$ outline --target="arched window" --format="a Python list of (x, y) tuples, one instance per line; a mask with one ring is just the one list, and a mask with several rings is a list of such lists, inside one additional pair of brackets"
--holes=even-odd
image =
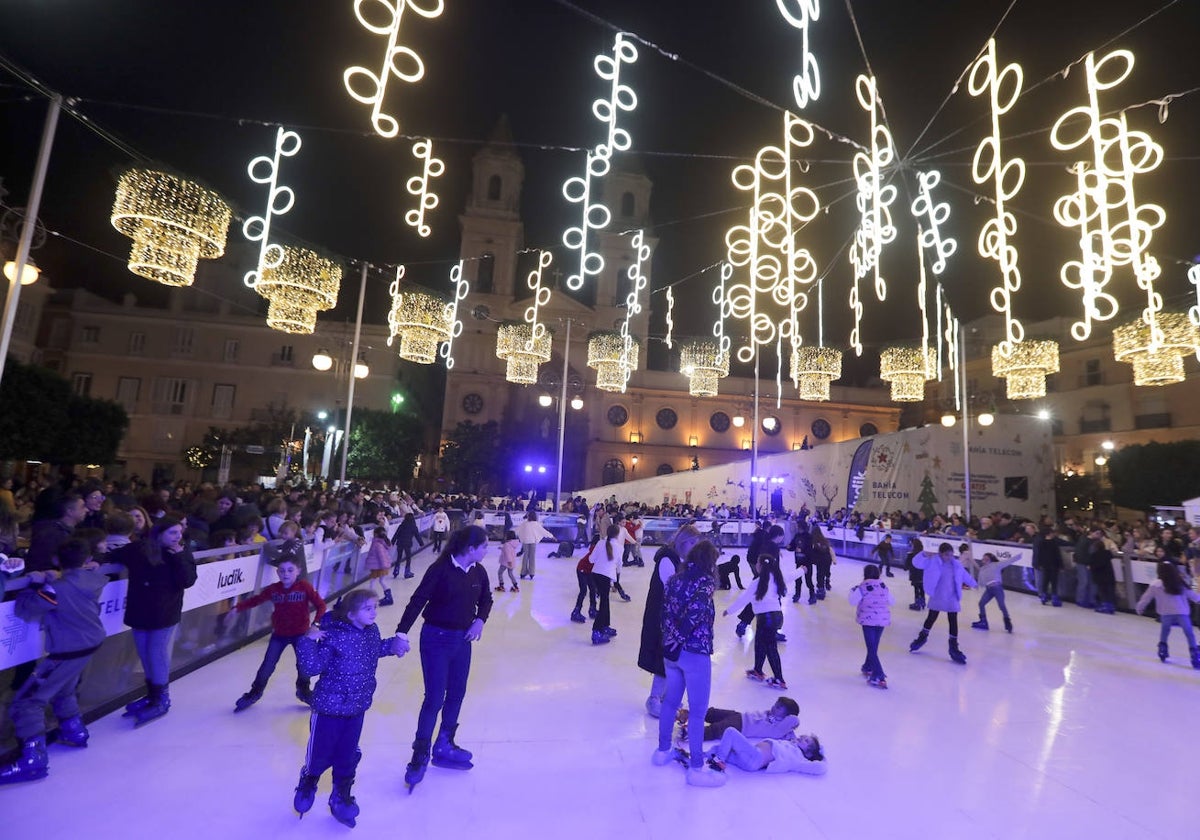
[(603, 470), (601, 484), (606, 485), (624, 482), (625, 478), (625, 467), (623, 462), (619, 459), (610, 459), (604, 465)]
[(624, 218), (633, 218), (635, 215), (636, 206), (634, 194), (631, 192), (624, 192), (621, 198), (620, 209), (620, 216)]
[(491, 293), (494, 289), (494, 279), (495, 257), (493, 253), (489, 252), (483, 254), (480, 259), (477, 274), (475, 291), (482, 293)]
[(502, 178), (498, 175), (494, 174), (489, 177), (487, 188), (487, 200), (492, 201), (500, 201), (502, 194)]
[(660, 476), (665, 475), (672, 474), (674, 471), (673, 465), (666, 463), (661, 463), (656, 470), (656, 474)]

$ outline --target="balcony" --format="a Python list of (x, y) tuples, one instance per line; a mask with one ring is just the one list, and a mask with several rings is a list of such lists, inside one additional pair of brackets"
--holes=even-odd
[(1167, 412), (1136, 415), (1134, 419), (1135, 429), (1146, 429), (1167, 428), (1171, 428), (1171, 414)]
[(1111, 418), (1106, 417), (1098, 419), (1080, 419), (1080, 434), (1107, 432), (1111, 431)]

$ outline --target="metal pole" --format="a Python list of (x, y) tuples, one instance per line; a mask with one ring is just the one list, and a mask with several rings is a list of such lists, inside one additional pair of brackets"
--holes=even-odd
[(62, 102), (61, 94), (53, 94), (51, 98), (36, 162), (33, 180), (15, 260), (16, 264), (15, 279), (11, 282), (0, 326), (0, 381), (2, 381), (21, 288), (20, 280), (27, 265), (37, 221), (44, 184)]
[(760, 351), (756, 349), (755, 358), (755, 374), (754, 397), (752, 437), (751, 460), (751, 484), (749, 493), (751, 517), (757, 519), (756, 503), (758, 444), (759, 412), (759, 369)]
[(369, 264), (364, 262), (361, 268), (361, 278), (351, 358), (348, 369), (349, 379), (347, 395), (347, 404), (344, 434), (342, 463), (340, 473), (339, 487), (345, 488), (352, 414), (356, 378), (354, 374), (354, 368), (358, 361), (365, 293)]
[(561, 491), (565, 437), (565, 424), (570, 341), (571, 321), (569, 317), (566, 321), (566, 327), (561, 388), (559, 404), (558, 455), (557, 463), (556, 486), (554, 501), (554, 512), (561, 511)]
[(965, 524), (969, 526), (971, 518), (971, 479), (969, 445), (970, 401), (970, 396), (967, 391), (967, 367), (965, 331), (961, 331), (960, 338), (959, 357), (960, 355), (959, 374), (961, 381), (961, 390), (963, 398), (962, 412), (963, 426), (962, 432), (963, 436), (964, 481), (965, 504), (964, 508)]

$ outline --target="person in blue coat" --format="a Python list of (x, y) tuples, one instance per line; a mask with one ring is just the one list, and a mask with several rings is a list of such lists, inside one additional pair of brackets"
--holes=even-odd
[(957, 639), (958, 629), (958, 614), (961, 609), (961, 594), (964, 587), (977, 588), (978, 584), (958, 559), (951, 543), (942, 542), (937, 554), (925, 550), (911, 559), (915, 568), (923, 570), (924, 588), (929, 600), (929, 610), (922, 629), (910, 645), (910, 652), (917, 652), (926, 642), (930, 631), (941, 612), (946, 612), (949, 630), (949, 656), (957, 664), (966, 664), (966, 658), (959, 648)]

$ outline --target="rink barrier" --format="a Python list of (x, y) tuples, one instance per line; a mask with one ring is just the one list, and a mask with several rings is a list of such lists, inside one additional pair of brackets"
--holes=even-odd
[[(171, 680), (175, 680), (269, 634), (272, 604), (263, 604), (241, 613), (232, 613), (234, 599), (257, 592), (277, 580), (273, 564), (280, 540), (256, 546), (239, 546), (194, 552), (198, 582), (186, 591), (182, 619), (171, 641)], [(122, 621), (128, 580), (121, 578), (109, 582), (100, 599), (101, 617), (109, 636), (87, 664), (80, 682), (79, 702), (85, 721), (95, 720), (144, 694), (144, 677), (129, 628)], [(12, 597), (28, 583), (24, 576), (8, 580), (6, 598), (0, 609), (0, 756), (17, 746), (8, 714), (15, 668), (42, 656), (42, 635), (38, 624), (25, 622), (15, 616)], [(360, 550), (355, 542), (339, 542), (318, 553), (311, 542), (305, 544), (307, 579), (330, 606), (341, 595), (368, 579), (365, 558), (374, 536), (365, 529), (366, 542)], [(432, 525), (432, 514), (417, 519), (423, 539)], [(390, 541), (401, 521), (397, 518), (386, 525)], [(124, 574), (121, 565), (101, 566), (106, 573)], [(282, 668), (273, 678), (294, 681)], [(230, 708), (241, 690), (231, 689)], [(248, 688), (255, 674), (248, 672), (244, 686)]]

